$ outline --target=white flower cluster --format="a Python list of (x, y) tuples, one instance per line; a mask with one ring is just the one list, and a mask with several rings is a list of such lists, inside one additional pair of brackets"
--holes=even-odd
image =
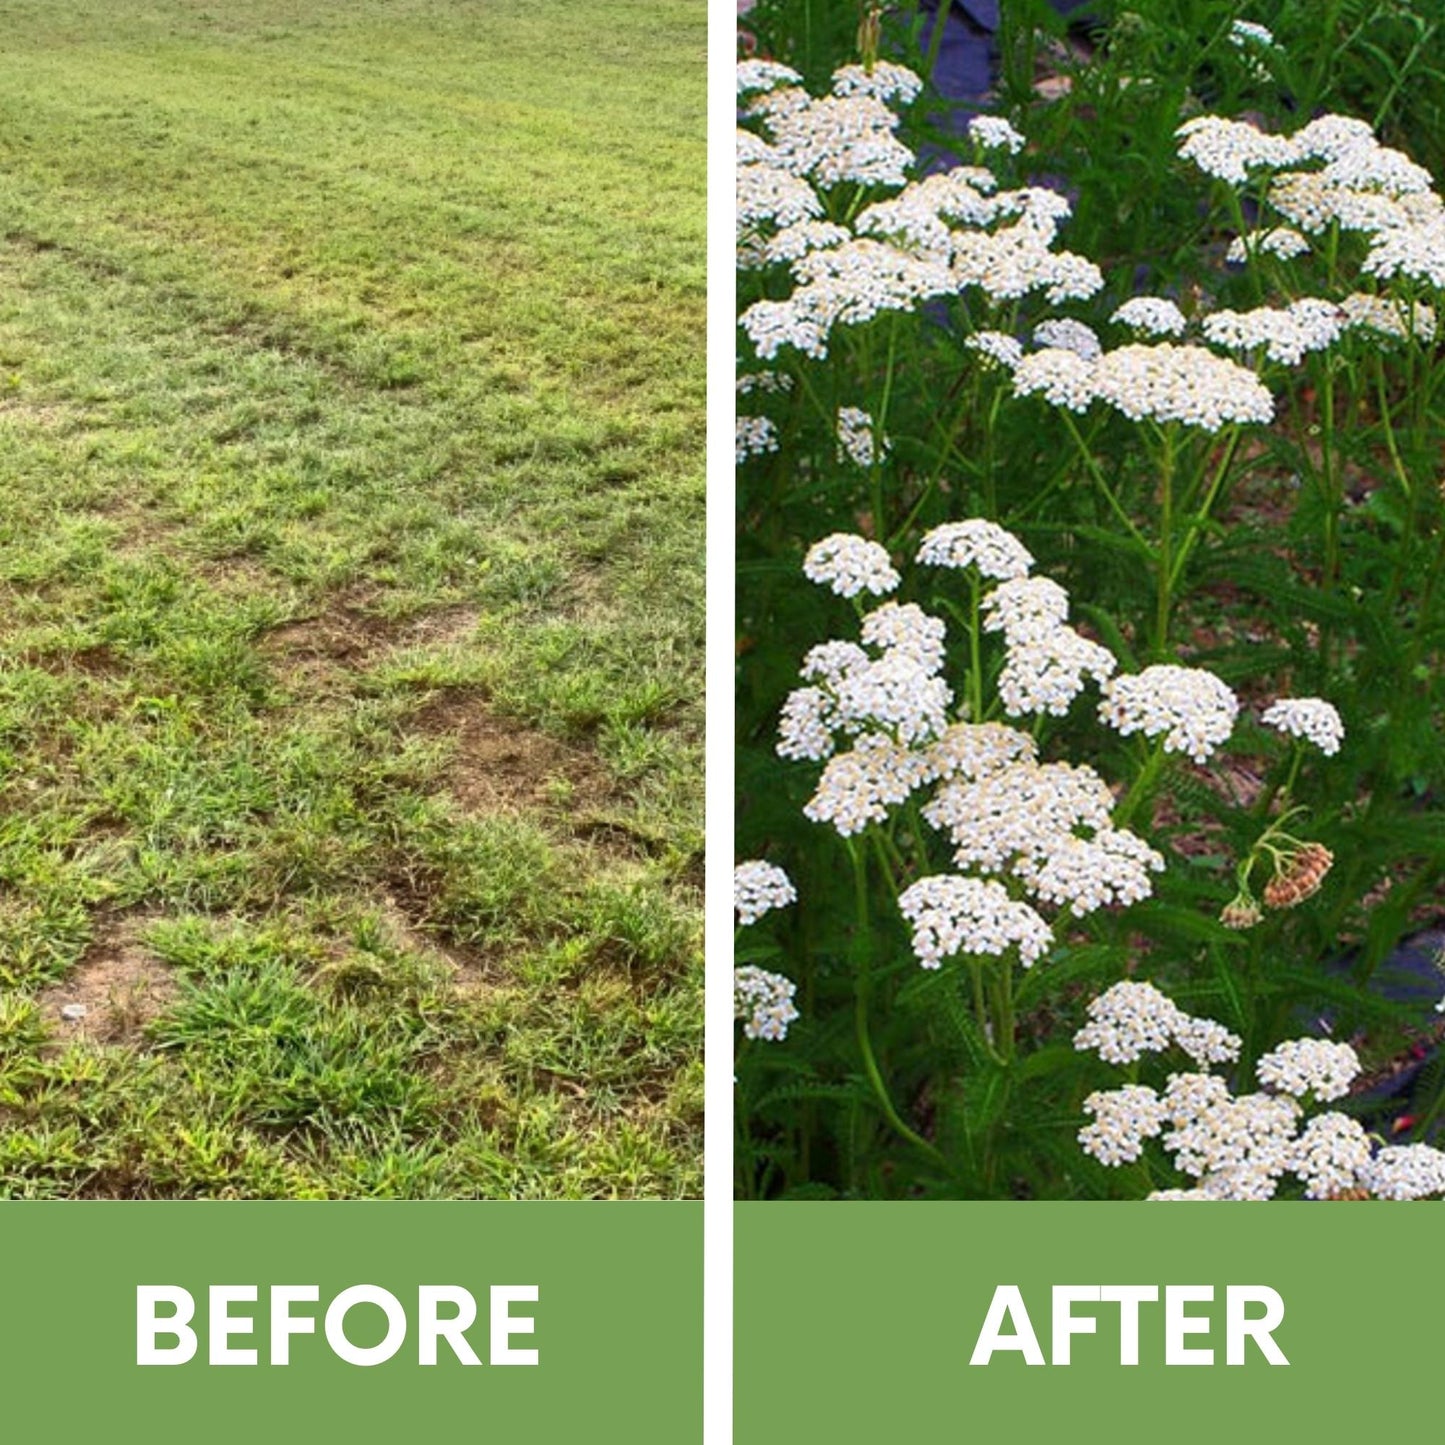
[(983, 608), (985, 630), (1003, 632), (1007, 649), (1005, 664), (998, 681), (999, 693), (1009, 716), (1042, 713), (1063, 716), (1084, 687), (1086, 677), (1102, 685), (1118, 666), (1112, 652), (1066, 625), (1068, 598), (1063, 588), (1045, 577), (1007, 580), (985, 597)]
[(736, 69), (736, 93), (740, 96), (772, 90), (782, 86), (795, 86), (801, 84), (802, 78), (798, 72), (785, 65), (773, 61), (761, 59), (750, 59), (738, 62)]
[(1036, 760), (1037, 746), (1031, 736), (1017, 729), (998, 723), (955, 723), (928, 749), (928, 781), (960, 779), (973, 781), (1002, 771), (1015, 762)]
[(1243, 48), (1252, 45), (1267, 49), (1277, 49), (1278, 45), (1273, 32), (1264, 25), (1236, 18), (1231, 24), (1230, 37), (1231, 44)]
[(1019, 364), (1024, 354), (1022, 345), (1016, 338), (995, 330), (982, 330), (968, 337), (964, 343), (967, 348), (977, 352), (988, 362), (1012, 370)]
[(1226, 253), (1226, 261), (1236, 264), (1244, 264), (1252, 257), (1261, 253), (1272, 255), (1279, 259), (1292, 259), (1307, 252), (1310, 248), (1308, 240), (1298, 231), (1290, 227), (1272, 227), (1246, 235), (1235, 237), (1231, 242)]
[(1055, 348), (1071, 351), (1089, 361), (1099, 359), (1103, 349), (1096, 332), (1086, 324), (1070, 318), (1044, 320), (1034, 329), (1033, 340), (1036, 346), (1042, 348)]
[[(1261, 1092), (1234, 1095), (1223, 1078), (1206, 1072), (1170, 1072), (1163, 1093), (1136, 1083), (1088, 1095), (1083, 1110), (1093, 1118), (1077, 1135), (1081, 1149), (1109, 1168), (1137, 1161), (1147, 1140), (1157, 1137), (1177, 1168), (1197, 1181), (1192, 1188), (1154, 1191), (1150, 1200), (1267, 1200), (1275, 1197), (1281, 1177), (1293, 1173), (1310, 1199), (1339, 1198), (1363, 1189), (1381, 1199), (1414, 1199), (1445, 1193), (1445, 1153), (1422, 1144), (1374, 1149), (1361, 1124), (1343, 1114), (1328, 1111), (1307, 1119), (1301, 1099), (1325, 1102), (1344, 1096), (1360, 1072), (1360, 1061), (1351, 1046), (1315, 1038), (1285, 1041), (1260, 1059), (1256, 1071)], [(1241, 1041), (1214, 1021), (1191, 1017), (1150, 984), (1126, 981), (1114, 985), (1089, 1004), (1089, 1023), (1075, 1035), (1075, 1048), (1092, 1050), (1107, 1062), (1131, 1066), (1146, 1053), (1161, 1053), (1176, 1044), (1202, 1065), (1236, 1062)]]
[(1345, 313), (1334, 303), (1317, 298), (1305, 298), (1292, 303), (1286, 308), (1260, 307), (1248, 312), (1221, 310), (1205, 318), (1201, 326), (1205, 337), (1214, 344), (1230, 350), (1253, 351), (1262, 348), (1270, 359), (1285, 365), (1297, 365), (1306, 354), (1327, 349), (1340, 338), (1346, 322)]
[(1204, 1182), (1212, 1197), (1253, 1201), (1269, 1199), (1274, 1195), (1280, 1176), (1290, 1168), (1301, 1108), (1293, 1099), (1260, 1093), (1232, 1096), (1221, 1080), (1207, 1074), (1173, 1074), (1162, 1098), (1173, 1127), (1160, 1141), (1182, 1171)]
[(1229, 38), (1234, 48), (1242, 52), (1244, 67), (1253, 79), (1263, 82), (1271, 79), (1271, 72), (1263, 57), (1269, 52), (1277, 51), (1279, 47), (1271, 31), (1265, 26), (1252, 22), (1238, 19), (1232, 22)]
[(1370, 1162), (1359, 1171), (1359, 1182), (1377, 1198), (1392, 1200), (1414, 1200), (1445, 1193), (1445, 1152), (1423, 1144), (1383, 1147)]
[(1362, 1125), (1356, 1120), (1337, 1112), (1327, 1112), (1310, 1118), (1295, 1142), (1291, 1169), (1304, 1184), (1306, 1197), (1312, 1199), (1328, 1199), (1356, 1188), (1362, 1172), (1370, 1166), (1372, 1152), (1368, 1137)]
[(1053, 937), (1044, 919), (1026, 904), (1011, 899), (1006, 889), (998, 882), (952, 875), (939, 875), (919, 880), (899, 895), (899, 910), (914, 926), (912, 948), (924, 968), (937, 969), (944, 958), (959, 954), (999, 956), (1016, 946), (1023, 966), (1029, 967), (1047, 952)]
[(784, 706), (778, 753), (786, 758), (819, 760), (834, 753), (837, 732), (852, 737), (881, 732), (894, 742), (926, 745), (945, 732), (952, 691), (938, 674), (944, 661), (944, 625), (912, 604), (889, 604), (864, 619), (863, 641), (879, 652), (876, 658), (852, 642), (838, 640), (816, 646), (805, 656), (802, 679), (815, 685), (794, 691)]
[(1231, 736), (1239, 708), (1237, 696), (1219, 679), (1208, 671), (1161, 663), (1134, 674), (1117, 676), (1103, 685), (1099, 715), (1104, 722), (1125, 736), (1138, 732), (1152, 739), (1163, 734), (1165, 751), (1184, 753), (1197, 763), (1202, 763)]
[(734, 906), (738, 924), (744, 926), (752, 924), (769, 911), (792, 904), (797, 898), (796, 890), (785, 871), (779, 867), (761, 860), (748, 860), (735, 866), (733, 883), (734, 891)]
[(808, 103), (770, 116), (771, 140), (781, 168), (796, 176), (807, 177), (826, 190), (842, 184), (902, 186), (914, 154), (894, 136), (899, 117), (878, 97), (856, 92), (810, 99)]
[(1026, 577), (1033, 564), (1034, 558), (1012, 533), (992, 522), (975, 518), (938, 526), (925, 533), (915, 560), (924, 565), (955, 569), (974, 567), (985, 577), (1000, 580)]
[(1014, 368), (1014, 386), (1017, 394), (1023, 396), (1038, 394), (1052, 405), (1078, 413), (1087, 412), (1095, 397), (1093, 364), (1073, 351), (1061, 348), (1045, 348), (1022, 358)]
[(948, 269), (937, 263), (921, 259), (894, 246), (863, 238), (822, 250), (809, 251), (796, 260), (792, 270), (801, 283), (786, 300), (757, 300), (739, 319), (760, 358), (771, 359), (786, 345), (817, 360), (827, 356), (829, 338), (834, 325), (863, 323), (886, 311), (912, 309), (918, 302), (945, 295), (955, 288)]
[(922, 754), (875, 732), (859, 738), (850, 751), (831, 757), (803, 813), (810, 821), (832, 825), (842, 838), (852, 836), (886, 820), (891, 809), (903, 803), (927, 778), (927, 765)]
[(1285, 734), (1310, 741), (1327, 756), (1337, 755), (1344, 736), (1343, 724), (1337, 709), (1325, 700), (1317, 698), (1288, 698), (1278, 700), (1262, 713), (1261, 722)]
[(1251, 370), (1198, 346), (1160, 342), (1152, 344), (1133, 343), (1108, 351), (1091, 361), (1073, 351), (1052, 347), (1025, 356), (1014, 370), (1014, 386), (1019, 395), (1040, 394), (1053, 405), (1081, 413), (1094, 401), (1102, 400), (1133, 420), (1175, 421), (1214, 433), (1227, 423), (1268, 423), (1274, 415), (1272, 396)]
[(777, 451), (779, 444), (776, 425), (769, 419), (764, 417), (738, 415), (735, 419), (735, 464), (740, 466), (751, 457)]
[(968, 123), (967, 130), (970, 137), (983, 149), (1005, 149), (1013, 156), (1021, 151), (1025, 143), (1025, 137), (1006, 120), (1001, 117), (985, 115), (976, 115)]
[(796, 984), (785, 976), (749, 965), (734, 968), (734, 997), (735, 1019), (744, 1022), (744, 1035), (749, 1039), (778, 1042), (785, 1038), (790, 1024), (801, 1016), (794, 1003)]
[(943, 666), (946, 625), (941, 619), (932, 617), (915, 604), (888, 602), (868, 614), (862, 621), (861, 634), (864, 643), (874, 647), (892, 650), (915, 660), (931, 674)]
[(1242, 185), (1248, 180), (1250, 171), (1263, 168), (1276, 169), (1290, 164), (1296, 157), (1296, 149), (1285, 138), (1266, 134), (1247, 122), (1206, 115), (1187, 120), (1175, 133), (1183, 140), (1178, 150), (1181, 157), (1191, 161), (1204, 173), (1235, 185)]
[(1195, 346), (1162, 342), (1151, 345), (1131, 344), (1109, 351), (1096, 363), (1093, 378), (1094, 395), (1133, 420), (1175, 421), (1214, 433), (1227, 423), (1269, 423), (1275, 414), (1271, 395), (1252, 371)]
[[(863, 647), (841, 639), (813, 647), (803, 662), (802, 677), (809, 685), (792, 691), (782, 709), (777, 750), (782, 757), (798, 760), (829, 761), (804, 812), (810, 820), (830, 824), (845, 838), (886, 820), (889, 811), (936, 774), (939, 763), (930, 754), (931, 745), (946, 733), (952, 690), (939, 674), (944, 660), (944, 625), (913, 604), (888, 603), (863, 618)], [(839, 533), (809, 552), (808, 575), (850, 596), (864, 589), (887, 561), (881, 546)], [(840, 735), (853, 741), (849, 750), (835, 756)], [(896, 573), (886, 587), (870, 586), (868, 590), (891, 590), (897, 581)]]
[[(956, 866), (967, 873), (1007, 876), (1035, 899), (1081, 916), (1105, 906), (1124, 905), (1147, 898), (1164, 859), (1140, 838), (1112, 825), (1113, 793), (1103, 778), (1086, 766), (1040, 761), (1031, 736), (1006, 724), (951, 721), (952, 691), (940, 675), (945, 661), (945, 625), (915, 605), (888, 602), (863, 617), (860, 644), (838, 639), (813, 647), (802, 662), (801, 681), (782, 707), (777, 753), (786, 758), (827, 763), (804, 815), (850, 836), (887, 819), (891, 810), (927, 784), (939, 785), (921, 811), (927, 823), (950, 837)], [(947, 569), (970, 568), (997, 584), (980, 599), (983, 629), (1002, 633), (1007, 657), (998, 682), (999, 696), (1009, 714), (1065, 711), (1089, 678), (1102, 684), (1117, 666), (1111, 652), (1067, 626), (1068, 594), (1052, 580), (1028, 576), (1033, 559), (1013, 534), (981, 518), (936, 527), (923, 538), (917, 560)], [(860, 537), (837, 533), (808, 552), (807, 575), (846, 596), (891, 590), (899, 581), (881, 547)]]
[(738, 396), (750, 395), (755, 392), (765, 394), (784, 394), (790, 392), (793, 386), (793, 378), (787, 374), (768, 371), (739, 374), (735, 383), (735, 391)]
[(774, 165), (759, 161), (741, 163), (741, 157), (736, 176), (736, 223), (739, 239), (766, 224), (785, 227), (821, 214), (823, 206), (815, 191), (803, 180)]
[(1108, 829), (1114, 796), (1103, 779), (1088, 766), (1056, 762), (1039, 763), (1029, 759), (949, 782), (923, 809), (923, 815), (930, 825), (949, 836), (958, 866), (995, 874), (1007, 870), (1021, 856), (1046, 854), (1055, 842), (1081, 828)]
[(1135, 1162), (1142, 1154), (1145, 1140), (1158, 1136), (1167, 1120), (1163, 1105), (1154, 1089), (1139, 1085), (1126, 1085), (1114, 1091), (1095, 1091), (1083, 1101), (1084, 1112), (1094, 1116), (1094, 1122), (1080, 1131), (1078, 1138), (1082, 1148), (1105, 1165), (1114, 1167)]
[(1163, 870), (1163, 857), (1132, 833), (1112, 826), (1110, 811), (1114, 799), (1106, 783), (1087, 765), (1036, 762), (1022, 744), (1008, 750), (996, 746), (986, 761), (975, 754), (969, 770), (959, 769), (923, 808), (924, 820), (949, 837), (956, 866), (988, 874), (1008, 873), (1036, 899), (1084, 916), (1100, 907), (1140, 902), (1153, 891), (1149, 874)]
[(1437, 332), (1437, 317), (1433, 308), (1418, 302), (1403, 302), (1358, 291), (1345, 297), (1340, 304), (1349, 328), (1367, 330), (1380, 336), (1399, 341), (1417, 340), (1427, 344), (1435, 340)]
[(865, 95), (886, 102), (895, 100), (900, 104), (910, 104), (922, 91), (923, 81), (916, 73), (904, 66), (885, 61), (878, 61), (869, 69), (857, 64), (845, 65), (833, 73), (833, 93), (838, 96)]
[[(1324, 115), (1309, 122), (1290, 136), (1266, 135), (1250, 123), (1211, 116), (1198, 117), (1179, 129), (1180, 153), (1208, 174), (1238, 185), (1246, 181), (1251, 171), (1271, 171), (1267, 203), (1302, 233), (1319, 234), (1333, 227), (1364, 233), (1369, 249), (1361, 270), (1384, 281), (1399, 276), (1445, 288), (1445, 201), (1433, 190), (1430, 174), (1400, 151), (1381, 145), (1367, 122), (1342, 115)], [(1245, 259), (1259, 239), (1231, 253), (1231, 259)]]
[(1111, 320), (1139, 332), (1158, 337), (1177, 337), (1184, 333), (1187, 323), (1184, 315), (1176, 303), (1163, 298), (1147, 297), (1134, 297), (1122, 304), (1112, 315)]
[(747, 253), (749, 261), (755, 254), (759, 265), (793, 262), (812, 252), (840, 246), (851, 239), (851, 233), (843, 227), (830, 222), (810, 219), (795, 222), (780, 229), (754, 252)]
[(854, 534), (835, 533), (810, 546), (803, 564), (804, 575), (811, 581), (828, 587), (839, 596), (851, 598), (864, 591), (882, 596), (899, 586), (900, 576), (892, 566), (886, 549), (880, 544)]
[(1153, 985), (1142, 981), (1124, 980), (1115, 984), (1091, 1001), (1087, 1009), (1090, 1021), (1073, 1036), (1076, 1050), (1095, 1052), (1103, 1061), (1118, 1065), (1132, 1064), (1146, 1053), (1160, 1053), (1177, 1046), (1197, 1063), (1222, 1063), (1236, 1060), (1242, 1041), (1214, 1021), (1189, 1015)]
[(1345, 1096), (1361, 1069), (1360, 1059), (1351, 1045), (1320, 1039), (1298, 1039), (1283, 1043), (1259, 1059), (1255, 1074), (1261, 1084), (1298, 1098), (1309, 1094), (1321, 1102), (1328, 1102)]
[[(991, 171), (968, 165), (908, 182), (917, 159), (895, 134), (899, 119), (888, 104), (910, 102), (921, 85), (916, 74), (889, 63), (845, 67), (834, 76), (834, 93), (814, 99), (796, 85), (793, 71), (749, 61), (739, 71), (740, 94), (755, 94), (746, 114), (767, 133), (739, 131), (737, 183), (738, 264), (743, 270), (787, 263), (796, 283), (790, 296), (755, 301), (739, 319), (759, 356), (769, 359), (787, 345), (817, 360), (826, 357), (833, 327), (863, 323), (887, 310), (909, 311), (926, 301), (978, 286), (994, 303), (1041, 290), (1055, 303), (1091, 296), (1103, 286), (1102, 273), (1085, 258), (1053, 249), (1059, 227), (1071, 210), (1065, 197), (1038, 186), (1000, 193)], [(899, 193), (863, 206), (847, 227), (821, 219), (825, 209), (820, 193), (845, 183)], [(1015, 150), (1023, 142), (1005, 121), (975, 121), (979, 143)]]
[(875, 444), (873, 417), (864, 409), (853, 407), (840, 407), (836, 419), (837, 455), (839, 463), (850, 460), (860, 467), (870, 468), (877, 462), (886, 458), (890, 449), (888, 437), (879, 438)]

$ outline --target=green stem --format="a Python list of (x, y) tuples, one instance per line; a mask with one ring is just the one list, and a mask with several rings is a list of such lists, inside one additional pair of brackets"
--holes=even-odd
[(1164, 742), (1162, 738), (1154, 745), (1144, 764), (1114, 815), (1114, 828), (1123, 829), (1128, 825), (1141, 805), (1147, 801), (1164, 763), (1165, 753)]
[(1157, 556), (1157, 574), (1154, 652), (1157, 658), (1167, 657), (1173, 593), (1173, 518), (1175, 457), (1174, 434), (1172, 428), (1165, 428), (1162, 433), (1164, 443), (1161, 455), (1160, 541)]
[(888, 1092), (872, 1046), (868, 1012), (872, 947), (868, 906), (866, 857), (854, 840), (848, 839), (848, 847), (854, 868), (858, 933), (856, 952), (857, 964), (855, 983), (855, 1024), (858, 1044), (865, 1072), (885, 1118), (898, 1134), (946, 1167), (946, 1161), (939, 1150), (902, 1120)]
[(1127, 513), (1109, 485), (1067, 408), (1059, 408), (1058, 412), (1063, 418), (1079, 450), (1091, 477), (1128, 533), (1152, 559), (1154, 551)]
[(980, 618), (981, 604), (981, 582), (976, 569), (970, 569), (971, 601), (969, 632), (970, 654), (970, 721), (976, 724), (983, 720), (983, 680), (981, 658)]
[(1201, 506), (1192, 514), (1188, 528), (1176, 555), (1170, 579), (1171, 589), (1176, 588), (1194, 546), (1203, 532), (1210, 514), (1233, 462), (1241, 437), (1241, 431), (1236, 427), (1227, 441), (1224, 452)]

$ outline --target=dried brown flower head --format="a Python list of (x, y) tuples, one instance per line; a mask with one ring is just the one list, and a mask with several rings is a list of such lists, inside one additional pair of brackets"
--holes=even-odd
[(1268, 907), (1279, 909), (1293, 908), (1317, 892), (1334, 861), (1332, 852), (1317, 841), (1304, 844), (1298, 851), (1286, 856), (1275, 875), (1263, 891), (1264, 902)]
[(1220, 914), (1220, 921), (1225, 927), (1235, 930), (1247, 930), (1261, 921), (1264, 913), (1252, 898), (1237, 897), (1224, 907)]

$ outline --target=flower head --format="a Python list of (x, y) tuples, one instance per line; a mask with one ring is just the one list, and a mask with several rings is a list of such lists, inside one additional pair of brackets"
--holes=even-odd
[(775, 865), (759, 860), (752, 860), (737, 864), (734, 871), (734, 907), (739, 925), (750, 925), (769, 911), (789, 905), (797, 900), (796, 890), (785, 871)]
[(998, 956), (1017, 946), (1021, 962), (1026, 968), (1046, 953), (1053, 937), (1045, 921), (1028, 905), (1012, 900), (1001, 883), (953, 875), (938, 875), (918, 880), (898, 897), (900, 912), (914, 925), (913, 950), (924, 968), (939, 968), (943, 958), (958, 954)]
[(1162, 735), (1167, 752), (1181, 752), (1201, 764), (1231, 735), (1239, 708), (1237, 696), (1219, 679), (1207, 671), (1168, 664), (1152, 665), (1139, 673), (1114, 677), (1103, 685), (1099, 713), (1102, 720), (1125, 736), (1139, 732), (1150, 738)]
[(1276, 701), (1261, 715), (1261, 722), (1287, 735), (1310, 741), (1328, 757), (1338, 753), (1345, 732), (1339, 713), (1331, 703), (1318, 698), (1287, 698)]
[(900, 583), (900, 575), (892, 566), (886, 550), (879, 544), (854, 534), (835, 533), (810, 546), (803, 565), (804, 575), (811, 581), (828, 587), (839, 596), (851, 598), (864, 591), (881, 596), (894, 590)]
[(744, 1033), (747, 1038), (779, 1043), (786, 1037), (788, 1026), (801, 1016), (793, 1002), (797, 986), (785, 976), (748, 965), (734, 968), (734, 997), (735, 1019), (744, 1021)]
[(1026, 576), (1033, 563), (1033, 557), (1013, 535), (996, 524), (982, 519), (971, 519), (935, 527), (924, 536), (916, 560), (923, 565), (957, 569), (973, 566), (985, 577), (1002, 580)]

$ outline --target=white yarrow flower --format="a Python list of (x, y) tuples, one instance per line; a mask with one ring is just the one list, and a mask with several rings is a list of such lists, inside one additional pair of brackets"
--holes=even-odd
[(1370, 1163), (1359, 1170), (1360, 1181), (1376, 1198), (1392, 1200), (1414, 1200), (1445, 1193), (1445, 1152), (1423, 1144), (1383, 1147)]
[(734, 872), (734, 905), (738, 925), (750, 925), (769, 911), (789, 905), (797, 900), (796, 889), (783, 869), (761, 860), (749, 860), (736, 865)]
[(751, 457), (774, 452), (778, 449), (779, 441), (776, 425), (769, 418), (738, 415), (735, 419), (735, 464), (740, 466)]
[(923, 81), (915, 72), (901, 65), (879, 60), (870, 70), (861, 65), (849, 64), (833, 72), (833, 93), (838, 96), (865, 95), (884, 102), (896, 100), (899, 104), (908, 105), (922, 92)]
[(1112, 315), (1111, 320), (1139, 332), (1156, 337), (1176, 337), (1183, 334), (1187, 325), (1185, 316), (1174, 301), (1155, 297), (1134, 297), (1122, 304)]
[(923, 565), (955, 569), (973, 566), (985, 577), (1001, 580), (1024, 577), (1033, 565), (1033, 557), (1012, 533), (992, 522), (977, 518), (935, 527), (924, 536), (916, 558)]
[(1001, 116), (976, 115), (968, 123), (967, 130), (971, 138), (984, 149), (1005, 149), (1011, 154), (1017, 154), (1025, 145), (1025, 137)]
[(803, 571), (808, 580), (827, 587), (841, 597), (852, 598), (865, 591), (874, 595), (883, 595), (896, 589), (902, 578), (892, 566), (886, 550), (879, 544), (854, 534), (834, 533), (811, 546), (804, 560)]
[(785, 976), (750, 965), (734, 968), (734, 996), (735, 1020), (744, 1021), (744, 1035), (750, 1039), (779, 1043), (786, 1037), (788, 1026), (801, 1016), (793, 1002), (797, 986)]
[(801, 83), (802, 77), (798, 72), (783, 64), (763, 59), (740, 60), (736, 67), (736, 93), (740, 96), (774, 89), (780, 86), (795, 86)]
[(1071, 351), (1088, 361), (1096, 360), (1102, 353), (1102, 347), (1096, 332), (1086, 324), (1070, 318), (1059, 318), (1042, 321), (1034, 330), (1033, 340), (1037, 348), (1055, 348)]
[(1351, 1045), (1327, 1040), (1302, 1038), (1284, 1042), (1260, 1058), (1256, 1067), (1256, 1076), (1261, 1084), (1292, 1096), (1301, 1097), (1310, 1094), (1323, 1103), (1345, 1096), (1361, 1069), (1360, 1059)]
[(1203, 763), (1231, 735), (1239, 708), (1238, 698), (1221, 680), (1205, 670), (1160, 663), (1137, 674), (1115, 676), (1103, 685), (1099, 713), (1101, 720), (1125, 736), (1138, 732), (1152, 738), (1163, 735), (1165, 751), (1184, 753), (1197, 763)]
[(1327, 701), (1317, 698), (1287, 698), (1276, 701), (1260, 715), (1262, 722), (1284, 734), (1311, 742), (1327, 756), (1338, 754), (1344, 735), (1343, 723), (1336, 708)]
[(863, 468), (868, 468), (887, 457), (891, 443), (886, 436), (875, 439), (874, 420), (868, 411), (855, 407), (840, 407), (836, 417), (837, 457), (839, 462), (850, 461)]
[(943, 959), (960, 953), (975, 956), (998, 956), (1017, 946), (1022, 965), (1029, 967), (1049, 950), (1053, 937), (1045, 921), (1028, 905), (1012, 900), (1001, 883), (953, 875), (938, 875), (918, 880), (898, 897), (900, 911), (914, 926), (912, 948), (924, 968), (939, 968)]

